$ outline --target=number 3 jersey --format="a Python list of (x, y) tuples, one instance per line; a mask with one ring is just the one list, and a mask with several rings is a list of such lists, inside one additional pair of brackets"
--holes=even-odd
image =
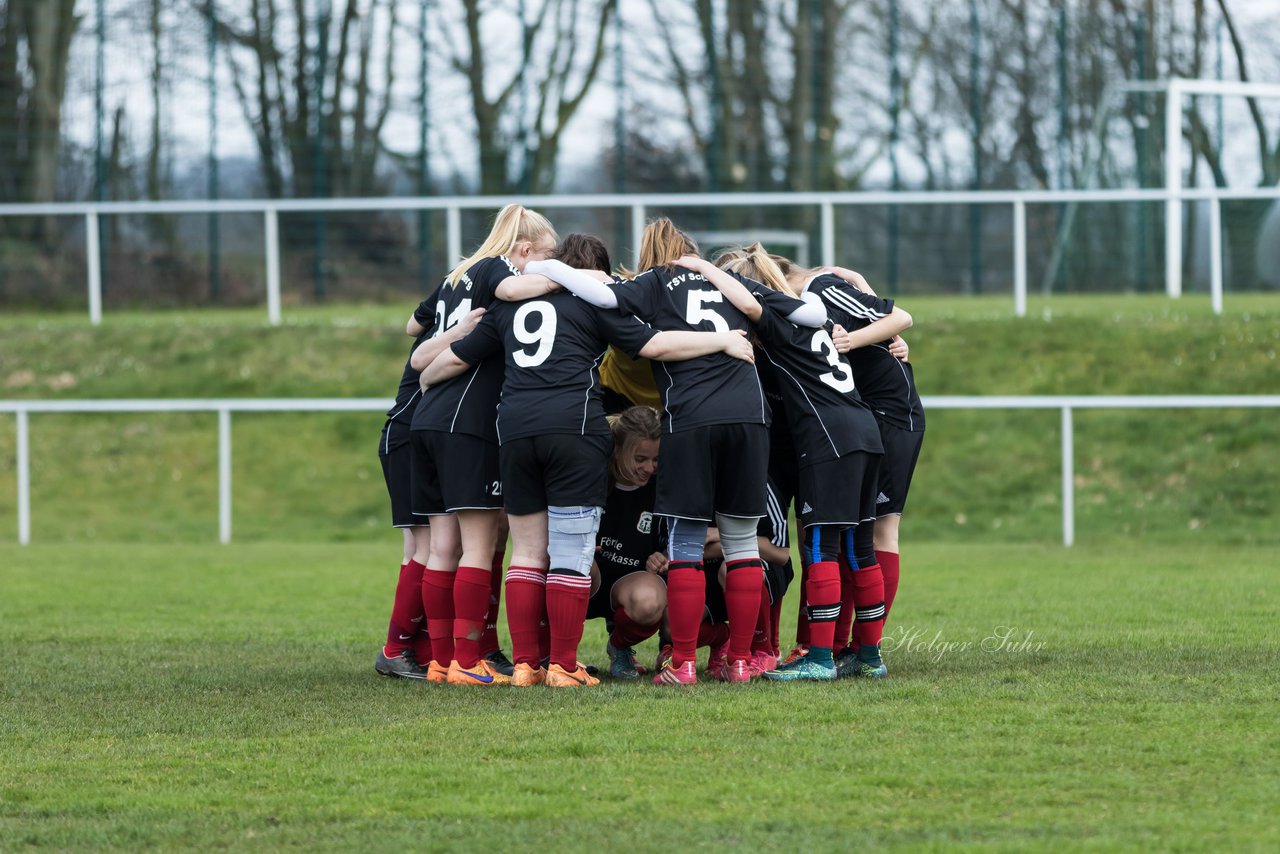
[(767, 293), (754, 292), (764, 305), (763, 313), (756, 326), (764, 358), (756, 360), (761, 377), (767, 388), (780, 398), (791, 435), (798, 465), (802, 467), (838, 458), (853, 452), (883, 453), (883, 446), (877, 425), (869, 407), (859, 398), (850, 364), (836, 349), (827, 327), (812, 328), (793, 325), (774, 307), (776, 301), (767, 295), (768, 289), (758, 286)]
[(500, 443), (531, 436), (551, 434), (606, 435), (610, 432), (603, 408), (599, 366), (609, 343), (634, 358), (658, 332), (640, 320), (613, 310), (595, 308), (567, 291), (513, 303), (498, 301), (492, 305), (474, 332), (452, 346), (454, 354), (471, 365), (505, 358), (505, 373), (497, 415), (497, 431)]
[[(654, 377), (664, 405), (663, 432), (678, 432), (715, 424), (769, 423), (770, 413), (754, 367), (749, 363), (722, 353), (716, 353), (678, 362), (652, 362)], [(727, 301), (721, 293), (699, 273), (680, 267), (653, 267), (630, 281), (613, 286), (620, 309), (641, 319), (661, 330), (714, 331), (750, 330), (747, 318)], [(737, 277), (750, 287), (751, 281)]]
[[(471, 362), (472, 367), (459, 376), (429, 388), (421, 397), (414, 412), (410, 429), (468, 434), (496, 443), (495, 414), (503, 378), (503, 364), (500, 357)], [(503, 255), (479, 260), (469, 268), (455, 284), (444, 283), (440, 286), (433, 337), (455, 326), (475, 308), (489, 308), (496, 300), (494, 294), (499, 284), (509, 276), (520, 275), (520, 271)]]

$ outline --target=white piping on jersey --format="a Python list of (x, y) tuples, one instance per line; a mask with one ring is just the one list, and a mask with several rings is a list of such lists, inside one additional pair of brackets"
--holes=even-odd
[(821, 291), (820, 296), (834, 306), (859, 319), (881, 319), (889, 315), (877, 311), (859, 302), (835, 286), (828, 286)]
[(889, 351), (888, 347), (882, 344), (874, 344), (873, 347), (884, 350), (894, 362), (902, 374), (906, 390), (905, 394), (906, 398), (906, 410), (908, 414), (909, 430), (914, 432), (914, 427), (913, 408), (911, 398), (912, 382), (901, 361)]
[(454, 432), (457, 420), (463, 407), (467, 395), (479, 372), (480, 366), (483, 362), (476, 365), (472, 370), (472, 375), (462, 393), (456, 408), (455, 413), (450, 425), (450, 433)]
[(666, 366), (666, 362), (658, 362), (669, 381), (667, 386), (666, 393), (661, 395), (664, 408), (667, 412), (668, 420), (668, 433), (674, 433), (674, 419), (671, 415), (669, 407), (667, 406), (671, 390), (674, 386), (674, 380)]
[(595, 386), (595, 378), (597, 374), (599, 366), (607, 352), (607, 347), (600, 354), (594, 362), (588, 372), (589, 380), (588, 386), (584, 395), (583, 412), (582, 420), (580, 428), (580, 435), (585, 435), (585, 428), (588, 417), (588, 412), (590, 407), (591, 395), (592, 390)]
[(522, 275), (521, 271), (504, 255), (500, 255), (499, 258), (506, 264), (512, 275), (516, 275), (517, 276)]
[(783, 374), (793, 382), (809, 406), (812, 413), (820, 425), (830, 444), (833, 452), (839, 457), (839, 450), (816, 407), (808, 395), (803, 386), (797, 378), (783, 366), (773, 359), (768, 346), (762, 347), (767, 359)]
[[(421, 393), (421, 389), (415, 390), (408, 403), (403, 407), (388, 417), (390, 421), (414, 404), (416, 400)], [(389, 453), (389, 438), (390, 430), (388, 430), (384, 447), (384, 453)]]
[(774, 545), (782, 548), (787, 546), (786, 539), (787, 523), (785, 510), (781, 509), (781, 505), (771, 482), (767, 487), (766, 506), (773, 530), (773, 534), (770, 538), (770, 542)]

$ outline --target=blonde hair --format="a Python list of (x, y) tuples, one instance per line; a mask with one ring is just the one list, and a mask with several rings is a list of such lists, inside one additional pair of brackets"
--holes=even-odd
[(638, 271), (634, 272), (622, 267), (620, 272), (627, 278), (633, 278), (636, 274), (658, 266), (670, 266), (675, 260), (684, 255), (697, 255), (699, 251), (698, 244), (692, 238), (676, 227), (668, 217), (660, 217), (649, 222), (643, 233), (638, 262)]
[(773, 290), (791, 295), (792, 291), (788, 283), (786, 275), (781, 267), (758, 241), (746, 247), (729, 250), (721, 254), (714, 262), (716, 266), (760, 282)]
[(633, 406), (616, 415), (609, 418), (614, 440), (614, 450), (610, 462), (610, 484), (622, 483), (633, 484), (639, 480), (629, 461), (625, 463), (621, 459), (630, 456), (630, 452), (638, 442), (648, 440), (660, 440), (661, 436), (660, 416), (657, 410), (648, 406)]
[(551, 223), (541, 214), (519, 205), (509, 204), (502, 208), (496, 217), (488, 237), (478, 249), (452, 269), (446, 278), (448, 284), (455, 285), (469, 268), (482, 259), (510, 253), (517, 244), (523, 241), (536, 242), (548, 237), (552, 243), (558, 242), (558, 237)]

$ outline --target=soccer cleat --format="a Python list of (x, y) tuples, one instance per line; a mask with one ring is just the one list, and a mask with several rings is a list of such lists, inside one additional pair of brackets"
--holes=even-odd
[(745, 659), (736, 659), (728, 662), (721, 677), (721, 681), (732, 683), (745, 683), (750, 681), (754, 675), (758, 675), (752, 669), (749, 661)]
[(571, 672), (564, 669), (561, 665), (552, 663), (546, 672), (544, 684), (553, 688), (564, 688), (591, 687), (599, 684), (599, 680), (589, 675), (579, 662), (577, 669)]
[(501, 649), (496, 649), (482, 657), (498, 672), (508, 677), (513, 676), (514, 666)]
[(748, 663), (757, 676), (774, 669), (778, 666), (778, 660), (776, 656), (762, 651), (757, 650), (752, 653), (752, 656)]
[(660, 671), (671, 663), (672, 659), (673, 649), (671, 644), (663, 644), (656, 659), (654, 668), (655, 672)]
[(653, 679), (654, 685), (691, 685), (698, 684), (694, 662), (690, 660), (677, 667), (671, 660), (667, 660)]
[(841, 678), (854, 677), (858, 662), (856, 648), (852, 647), (846, 647), (834, 656), (834, 661), (837, 673), (837, 678)]
[(451, 663), (447, 673), (447, 682), (451, 685), (474, 685), (485, 686), (510, 684), (511, 678), (500, 673), (484, 659), (479, 660), (475, 666), (470, 668), (462, 668), (455, 658)]
[(541, 684), (545, 681), (546, 671), (543, 667), (535, 667), (526, 663), (521, 663), (514, 666), (511, 684), (516, 687), (529, 687)]
[(385, 677), (414, 679), (423, 680), (427, 678), (428, 669), (417, 663), (413, 650), (407, 648), (395, 656), (391, 657), (386, 656), (385, 649), (380, 649), (375, 661), (375, 669), (377, 673)]
[(429, 663), (427, 670), (426, 680), (436, 684), (446, 684), (449, 668), (434, 660)]
[(798, 644), (791, 649), (783, 663), (789, 664), (807, 655), (809, 650), (808, 645)]
[(611, 642), (606, 642), (606, 652), (610, 661), (610, 676), (615, 679), (626, 680), (637, 680), (644, 670), (636, 661), (634, 651), (631, 647), (614, 647)]
[(798, 680), (821, 681), (830, 681), (837, 678), (837, 668), (833, 665), (820, 664), (804, 656), (789, 663), (783, 664), (763, 674), (764, 678), (774, 681), (794, 681)]
[(729, 643), (727, 637), (724, 642), (712, 647), (709, 654), (706, 672), (709, 678), (727, 682), (727, 672), (729, 665), (728, 651)]
[(859, 650), (854, 668), (853, 675), (858, 678), (882, 679), (887, 677), (887, 669), (879, 654), (879, 646), (862, 645)]

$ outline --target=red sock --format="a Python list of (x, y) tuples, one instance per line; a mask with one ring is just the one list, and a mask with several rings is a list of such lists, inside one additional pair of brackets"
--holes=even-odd
[(513, 566), (508, 569), (506, 580), (507, 619), (512, 645), (512, 657), (514, 662), (528, 664), (536, 669), (542, 657), (539, 639), (541, 628), (546, 622), (546, 571), (539, 568)]
[(731, 661), (750, 659), (752, 641), (760, 608), (760, 597), (762, 593), (763, 567), (759, 557), (726, 561), (725, 597), (730, 627), (730, 651), (729, 656)]
[(546, 589), (546, 606), (550, 637), (550, 661), (571, 673), (576, 671), (578, 664), (577, 653), (583, 630), (591, 588), (591, 578), (569, 570), (553, 570), (548, 571)]
[(416, 661), (424, 667), (432, 660), (432, 647), (429, 634), (424, 626), (415, 635), (412, 641), (412, 648), (414, 652)]
[(869, 567), (857, 569), (854, 573), (854, 601), (856, 612), (856, 621), (854, 627), (854, 638), (859, 645), (879, 646), (882, 639), (885, 609), (884, 604), (884, 579), (879, 563)]
[(771, 629), (770, 633), (771, 647), (771, 654), (775, 657), (780, 657), (781, 653), (780, 644), (780, 618), (782, 606), (781, 600), (771, 604), (770, 613)]
[(432, 660), (445, 667), (449, 666), (454, 654), (454, 643), (453, 639), (454, 617), (453, 591), (455, 576), (454, 572), (437, 571), (428, 568), (423, 572), (422, 593), (424, 609), (432, 652)]
[(622, 607), (617, 607), (614, 612), (613, 616), (615, 627), (609, 639), (614, 648), (633, 647), (657, 633), (661, 623), (660, 621), (649, 625), (638, 623), (629, 616)]
[(799, 598), (796, 634), (796, 646), (808, 647), (810, 637), (808, 621), (805, 605), (806, 605), (804, 593), (808, 575), (807, 567), (801, 570), (801, 594)]
[(834, 561), (824, 561), (810, 565), (805, 587), (811, 648), (831, 648), (834, 644), (836, 621), (841, 609), (841, 585), (839, 564)]
[(391, 657), (412, 646), (413, 638), (418, 632), (423, 620), (422, 577), (424, 566), (411, 559), (401, 566), (395, 591), (385, 651)]
[(850, 645), (851, 631), (855, 618), (854, 590), (855, 590), (853, 570), (846, 555), (841, 554), (839, 558), (840, 600), (841, 606), (840, 613), (835, 626), (833, 651), (838, 653)]
[(460, 566), (457, 571), (453, 592), (455, 617), (454, 624), (454, 657), (462, 668), (472, 668), (478, 663), (480, 655), (480, 640), (484, 630), (485, 614), (488, 609), (491, 573), (488, 568)]
[(490, 585), (488, 609), (485, 616), (485, 626), (480, 642), (480, 653), (482, 657), (500, 649), (497, 625), (503, 586), (503, 563), (505, 555), (505, 550), (494, 554), (490, 575)]
[(729, 626), (725, 624), (715, 624), (707, 622), (700, 623), (696, 644), (698, 648), (706, 646), (713, 649), (726, 643), (729, 639)]
[(899, 586), (900, 564), (900, 553), (876, 551), (876, 557), (881, 567), (884, 580), (885, 600), (885, 618), (886, 622), (892, 606)]
[(751, 650), (753, 655), (758, 652), (767, 655), (772, 653), (772, 641), (770, 636), (771, 622), (771, 602), (767, 582), (762, 582), (760, 603), (751, 645)]
[(699, 628), (704, 613), (706, 592), (701, 561), (674, 561), (669, 564), (667, 576), (668, 616), (672, 646), (672, 664), (677, 667), (695, 659)]

